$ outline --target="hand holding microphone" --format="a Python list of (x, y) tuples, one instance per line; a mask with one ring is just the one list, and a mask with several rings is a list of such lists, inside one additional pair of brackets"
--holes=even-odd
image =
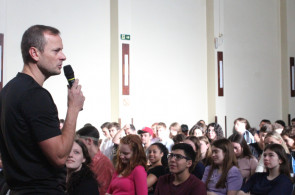
[(69, 84), (68, 87), (68, 107), (71, 107), (79, 109), (80, 110), (78, 111), (83, 110), (83, 106), (85, 99), (81, 90), (81, 85), (78, 84), (79, 82), (78, 78), (76, 81), (74, 74), (74, 72), (71, 66), (72, 65), (67, 65), (62, 69), (64, 69), (64, 73), (67, 79)]

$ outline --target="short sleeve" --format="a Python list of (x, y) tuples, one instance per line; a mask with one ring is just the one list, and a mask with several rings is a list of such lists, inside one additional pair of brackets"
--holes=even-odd
[(57, 109), (55, 105), (51, 96), (48, 91), (42, 88), (35, 88), (30, 90), (24, 95), (22, 103), (20, 105), (21, 111), (27, 122), (29, 127), (32, 131), (32, 135), (37, 142), (40, 142), (50, 138), (61, 134), (59, 127), (59, 122)]
[(149, 170), (148, 174), (152, 174), (156, 176), (158, 178), (166, 173), (165, 170), (166, 169), (162, 166), (158, 166), (156, 167), (155, 167)]
[(250, 192), (250, 191), (255, 183), (257, 177), (259, 173), (255, 173), (255, 174), (251, 176), (249, 180), (245, 183), (241, 189), (242, 191), (246, 193)]
[(211, 166), (207, 166), (205, 169), (202, 179), (202, 182), (205, 183), (206, 183), (206, 182), (209, 172)]
[(282, 174), (281, 174), (278, 179), (277, 179), (275, 184), (273, 184), (273, 187), (270, 192), (269, 195), (275, 195), (279, 194), (286, 195), (291, 195), (291, 193), (292, 195), (293, 185), (290, 179), (286, 176)]
[(234, 166), (234, 167), (231, 168), (228, 173), (227, 178), (227, 191), (236, 191), (240, 190), (243, 182), (243, 179), (241, 174), (238, 168)]

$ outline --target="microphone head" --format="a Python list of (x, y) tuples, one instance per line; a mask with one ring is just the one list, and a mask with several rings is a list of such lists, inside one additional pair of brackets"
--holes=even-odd
[(64, 71), (64, 73), (67, 79), (71, 79), (74, 78), (74, 72), (71, 66), (72, 65), (67, 65), (63, 67)]

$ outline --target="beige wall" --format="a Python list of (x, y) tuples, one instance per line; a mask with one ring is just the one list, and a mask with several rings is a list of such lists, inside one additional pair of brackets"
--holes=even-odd
[[(111, 5), (109, 1), (100, 1), (88, 0), (84, 1), (70, 0), (61, 1), (53, 0), (46, 4), (42, 1), (0, 0), (0, 32), (5, 32), (4, 77), (4, 84), (15, 76), (22, 68), (22, 61), (19, 47), (22, 34), (26, 28), (37, 23), (55, 26), (61, 30), (64, 46), (64, 51), (67, 56), (66, 64), (72, 64), (75, 71), (76, 77), (80, 79), (86, 99), (85, 105), (78, 121), (78, 129), (88, 121), (98, 127), (105, 121), (115, 120), (117, 116), (128, 122), (133, 118), (136, 127), (148, 126), (157, 121), (162, 121), (169, 125), (173, 122), (186, 123), (191, 127), (197, 120), (204, 119), (210, 123), (216, 114), (220, 123), (224, 127), (224, 116), (227, 116), (228, 130), (231, 130), (233, 120), (238, 117), (246, 117), (252, 125), (256, 127), (262, 118), (267, 118), (273, 121), (286, 116), (283, 100), (284, 91), (283, 87), (285, 82), (282, 78), (287, 76), (282, 67), (281, 48), (286, 48), (289, 57), (295, 55), (295, 37), (294, 13), (295, 3), (291, 0), (287, 0), (286, 25), (287, 40), (284, 46), (281, 42), (281, 14), (279, 1), (275, 0), (224, 1), (210, 0), (214, 7), (206, 7), (206, 0), (163, 1), (147, 0), (136, 1), (128, 0), (118, 0), (118, 18), (116, 26), (111, 28)], [(130, 60), (131, 70), (130, 96), (126, 97), (121, 95), (121, 44), (124, 42), (119, 39), (119, 34), (130, 34)], [(64, 118), (66, 110), (66, 79), (61, 75), (49, 79), (44, 86), (51, 92), (59, 111), (60, 118)], [(217, 97), (217, 74), (216, 51), (224, 51), (224, 69), (225, 97)], [(224, 35), (223, 42), (217, 50), (212, 51), (213, 42), (211, 32), (215, 37), (219, 35), (219, 29)], [(287, 111), (295, 117), (294, 104), (294, 98), (290, 98), (290, 94), (287, 94)], [(131, 106), (124, 107), (123, 101), (127, 99)], [(118, 49), (117, 56), (112, 53), (114, 47)], [(111, 75), (111, 68), (115, 70), (119, 72)], [(111, 37), (111, 29), (113, 34), (118, 36)], [(112, 85), (113, 78), (116, 84)], [(209, 29), (207, 25), (213, 25)]]
[[(63, 1), (55, 0), (49, 2), (30, 0), (25, 1), (15, 0), (10, 0), (6, 2), (6, 19), (4, 28), (5, 38), (5, 54), (4, 81), (6, 82), (15, 76), (18, 71), (21, 71), (23, 66), (20, 49), (20, 43), (23, 32), (30, 26), (36, 24), (42, 24), (55, 26), (60, 30), (64, 45), (64, 52), (68, 58), (64, 64), (71, 64), (75, 72), (76, 78), (80, 79), (86, 99), (84, 106), (84, 110), (80, 114), (78, 122), (78, 129), (87, 122), (99, 125), (105, 121), (110, 120), (110, 71), (109, 67), (110, 61), (110, 11), (108, 1), (86, 1), (68, 0)], [(67, 103), (67, 82), (63, 75), (58, 75), (47, 80), (44, 87), (48, 89), (52, 95), (58, 108), (60, 118), (64, 118), (66, 114)]]

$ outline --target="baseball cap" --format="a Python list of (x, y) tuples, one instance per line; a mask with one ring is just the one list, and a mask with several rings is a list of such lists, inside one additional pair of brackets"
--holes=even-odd
[(145, 133), (149, 133), (152, 137), (153, 135), (153, 130), (152, 129), (148, 127), (144, 127), (142, 130), (138, 130), (137, 133), (140, 134)]

